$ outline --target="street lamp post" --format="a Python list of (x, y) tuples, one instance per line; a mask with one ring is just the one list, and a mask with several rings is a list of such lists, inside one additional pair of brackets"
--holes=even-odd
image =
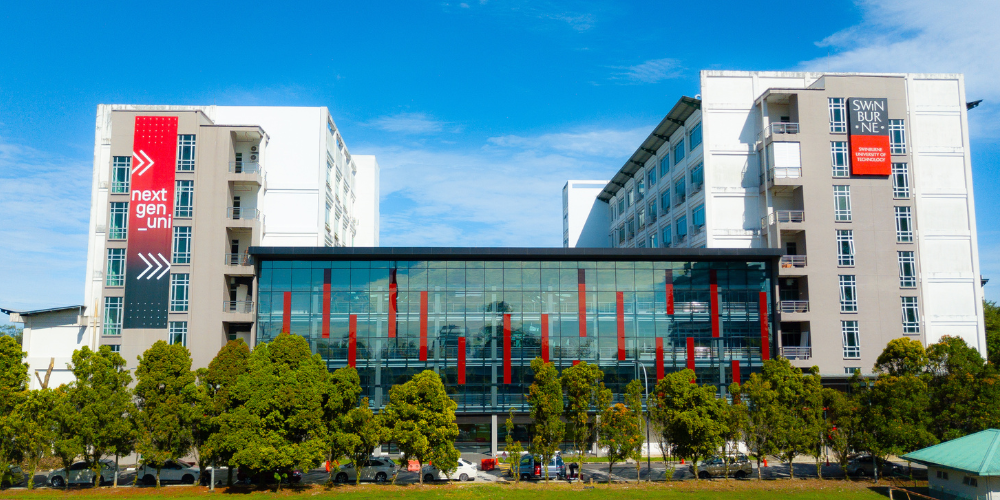
[(636, 359), (635, 364), (642, 369), (644, 380), (644, 385), (646, 400), (646, 431), (647, 437), (646, 441), (647, 451), (647, 481), (651, 481), (651, 448), (649, 424), (649, 402), (648, 379), (647, 372), (644, 365), (640, 363)]

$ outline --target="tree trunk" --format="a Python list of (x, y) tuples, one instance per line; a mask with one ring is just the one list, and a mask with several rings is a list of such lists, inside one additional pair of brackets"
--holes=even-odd
[(157, 489), (161, 487), (160, 478), (160, 474), (161, 468), (158, 466), (156, 469), (156, 487)]
[(794, 480), (795, 479), (794, 472), (794, 468), (793, 464), (794, 456), (789, 456), (788, 459), (790, 478), (790, 479)]
[(692, 470), (696, 480), (700, 480), (700, 479), (697, 466), (697, 461), (696, 459), (692, 459)]
[(210, 477), (210, 491), (215, 491), (215, 477), (217, 466), (217, 462), (214, 458), (212, 464), (212, 469)]
[(232, 487), (233, 485), (233, 469), (231, 465), (227, 463), (227, 487)]
[(757, 456), (757, 466), (758, 480), (762, 480), (761, 458), (760, 454), (759, 453)]
[(65, 489), (68, 490), (70, 482), (69, 479), (69, 475), (68, 471), (70, 466), (70, 464), (64, 464), (64, 475), (66, 480), (65, 483)]
[(817, 456), (816, 459), (816, 463), (817, 475), (819, 479), (823, 479), (821, 461), (819, 456)]
[(114, 480), (113, 487), (116, 488), (118, 487), (118, 483), (119, 461), (120, 457), (117, 453), (115, 456), (115, 465)]
[(636, 462), (637, 480), (637, 484), (639, 484), (641, 480), (640, 476), (641, 474), (641, 460), (637, 460)]
[(609, 464), (608, 483), (609, 485), (612, 484), (612, 477), (613, 463), (615, 463), (609, 459)]

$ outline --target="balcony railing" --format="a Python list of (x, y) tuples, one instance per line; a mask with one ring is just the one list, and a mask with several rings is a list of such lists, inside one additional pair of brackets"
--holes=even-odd
[(771, 134), (798, 134), (800, 130), (799, 127), (799, 123), (795, 122), (777, 122), (775, 123), (771, 123), (768, 128)]
[(781, 355), (787, 359), (793, 360), (800, 359), (811, 359), (812, 355), (812, 351), (811, 347), (795, 346), (783, 346), (781, 349)]
[(223, 311), (225, 312), (242, 313), (252, 313), (254, 304), (253, 301), (224, 301), (223, 306), (224, 304)]
[(249, 254), (243, 253), (225, 253), (225, 265), (234, 266), (248, 266), (253, 265), (252, 258)]
[(238, 161), (229, 163), (229, 172), (231, 173), (254, 174), (262, 173), (262, 165), (258, 162)]
[(770, 179), (802, 178), (802, 168), (800, 167), (771, 167), (770, 172)]
[(685, 202), (686, 198), (686, 195), (681, 194), (683, 195), (678, 195), (674, 196), (673, 201), (673, 206), (677, 206)]
[(254, 208), (236, 207), (231, 206), (227, 208), (227, 218), (235, 220), (255, 220), (260, 218), (260, 211)]
[(699, 192), (704, 188), (703, 183), (692, 183), (691, 186), (691, 195), (693, 195)]
[(781, 300), (779, 303), (780, 312), (785, 313), (805, 313), (809, 311), (809, 300)]
[(775, 216), (778, 223), (800, 223), (804, 222), (804, 210), (781, 210), (772, 213), (772, 216)]
[(780, 257), (780, 268), (802, 268), (806, 267), (806, 255), (785, 255)]

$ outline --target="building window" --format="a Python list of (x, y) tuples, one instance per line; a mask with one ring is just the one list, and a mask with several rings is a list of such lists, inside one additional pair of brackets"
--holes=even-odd
[(114, 156), (113, 159), (111, 181), (111, 188), (110, 192), (113, 194), (128, 194), (130, 187), (131, 156)]
[(635, 222), (634, 218), (629, 218), (626, 223), (627, 234), (627, 238), (630, 242), (634, 238), (635, 234)]
[(110, 216), (108, 234), (108, 239), (115, 240), (122, 240), (126, 239), (128, 230), (127, 226), (128, 220), (128, 202), (110, 202)]
[(661, 207), (663, 214), (669, 213), (670, 207), (670, 190), (665, 190), (661, 196)]
[(652, 248), (657, 248), (657, 236), (655, 232), (654, 232), (649, 235), (649, 247)]
[(625, 229), (624, 225), (622, 225), (618, 227), (619, 245), (624, 244), (625, 240)]
[(852, 375), (856, 372), (860, 372), (862, 368), (858, 367), (844, 367), (844, 373), (847, 375)]
[(853, 320), (851, 321), (841, 321), (842, 326), (843, 346), (843, 357), (846, 359), (860, 359), (860, 351), (859, 332), (858, 321)]
[(175, 188), (174, 217), (189, 218), (193, 216), (193, 180), (177, 180)]
[(674, 144), (673, 153), (674, 159), (673, 164), (676, 165), (684, 159), (685, 155), (684, 141), (682, 138), (681, 141), (675, 145)]
[(699, 123), (690, 129), (688, 135), (689, 145), (689, 149), (693, 151), (697, 146), (701, 144), (702, 140), (702, 130), (701, 123)]
[(187, 321), (169, 321), (169, 344), (179, 344), (186, 347), (187, 333)]
[(103, 335), (121, 335), (123, 312), (123, 297), (105, 297), (104, 306), (104, 316)]
[(847, 131), (846, 116), (846, 102), (845, 98), (829, 98), (828, 101), (830, 128), (830, 133), (844, 133)]
[(680, 241), (686, 236), (688, 231), (687, 226), (687, 221), (686, 216), (680, 216), (676, 221), (675, 228), (676, 226), (676, 232)]
[(626, 208), (630, 207), (633, 205), (635, 197), (635, 193), (634, 189), (629, 189), (626, 196)]
[(833, 173), (833, 177), (849, 177), (848, 160), (848, 149), (847, 142), (841, 141), (831, 142), (831, 154)]
[(939, 480), (940, 479), (948, 480), (948, 472), (939, 470), (937, 471), (936, 472), (936, 476)]
[(121, 344), (106, 344), (109, 348), (111, 352), (116, 352), (116, 353), (120, 352), (121, 348)]
[(678, 205), (686, 200), (686, 186), (685, 179), (681, 178), (675, 182), (674, 191), (674, 204)]
[(916, 287), (916, 280), (915, 259), (913, 251), (898, 251), (898, 261), (900, 285), (901, 288), (912, 288)]
[(660, 161), (660, 173), (661, 177), (665, 177), (668, 174), (670, 165), (669, 160), (669, 153), (663, 156)]
[(172, 260), (174, 264), (190, 264), (191, 256), (191, 250), (192, 228), (189, 226), (173, 226), (173, 237)]
[(107, 252), (106, 286), (119, 287), (124, 286), (125, 272), (125, 248), (109, 248)]
[(698, 165), (691, 170), (690, 177), (691, 181), (692, 193), (695, 193), (701, 190), (703, 186), (704, 180), (703, 163), (699, 163)]
[(618, 201), (618, 208), (617, 212), (619, 217), (623, 216), (625, 212), (625, 198), (623, 194), (622, 196)]
[(651, 189), (656, 183), (657, 179), (655, 166), (651, 167), (647, 173), (647, 179), (648, 185)]
[(837, 240), (838, 262), (838, 266), (855, 266), (855, 261), (854, 257), (855, 253), (853, 235), (853, 230), (837, 230)]
[(917, 301), (917, 297), (901, 297), (902, 318), (903, 328), (903, 333), (919, 333), (919, 317)]
[(189, 294), (190, 274), (171, 274), (170, 291), (170, 304), (169, 308), (170, 312), (187, 312), (189, 305)]
[(638, 227), (641, 229), (645, 227), (646, 221), (645, 215), (645, 211), (642, 207), (637, 210), (637, 217)]
[(672, 229), (670, 225), (663, 228), (662, 235), (662, 241), (663, 247), (668, 247), (672, 242)]
[(645, 184), (643, 179), (640, 175), (636, 182), (637, 200), (642, 200), (645, 195)]
[(911, 208), (907, 206), (895, 206), (896, 231), (897, 243), (913, 243), (913, 234)]
[(648, 203), (648, 222), (651, 223), (655, 222), (657, 218), (657, 209), (655, 200)]
[(905, 154), (906, 150), (905, 137), (904, 120), (900, 119), (890, 119), (889, 124), (890, 146), (891, 154)]
[(973, 477), (965, 476), (963, 478), (963, 484), (972, 487), (978, 487), (978, 483), (977, 478)]
[(852, 220), (850, 190), (850, 186), (844, 185), (835, 185), (834, 187), (835, 214), (835, 221), (842, 222), (848, 222)]
[(897, 199), (908, 199), (910, 195), (908, 167), (907, 163), (893, 163), (892, 166), (893, 193), (893, 197)]
[(193, 171), (195, 167), (195, 135), (183, 135), (178, 135), (177, 170), (180, 171)]
[(699, 228), (705, 226), (705, 215), (704, 204), (700, 204), (692, 210), (692, 221), (694, 226)]
[(840, 306), (841, 312), (858, 312), (856, 279), (854, 275), (839, 275), (840, 297)]

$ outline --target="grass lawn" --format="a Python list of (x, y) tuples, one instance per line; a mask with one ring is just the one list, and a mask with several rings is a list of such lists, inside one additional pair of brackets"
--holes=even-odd
[(157, 491), (151, 488), (124, 488), (76, 489), (66, 492), (60, 490), (44, 489), (32, 491), (22, 490), (7, 490), (0, 493), (3, 499), (67, 499), (71, 500), (108, 499), (154, 499), (179, 500), (191, 498), (207, 499), (217, 495), (235, 494), (252, 498), (322, 499), (333, 498), (368, 500), (374, 497), (413, 499), (464, 500), (483, 500), (521, 498), (536, 500), (607, 500), (609, 495), (627, 496), (628, 500), (639, 499), (761, 499), (827, 500), (878, 499), (885, 498), (885, 486), (872, 488), (872, 483), (829, 480), (785, 480), (781, 481), (691, 481), (636, 485), (632, 484), (602, 484), (591, 486), (561, 483), (551, 484), (438, 484), (423, 486), (378, 486), (374, 485), (326, 487), (314, 486), (283, 490), (276, 494), (271, 490), (220, 489), (214, 494), (204, 487), (165, 487)]

